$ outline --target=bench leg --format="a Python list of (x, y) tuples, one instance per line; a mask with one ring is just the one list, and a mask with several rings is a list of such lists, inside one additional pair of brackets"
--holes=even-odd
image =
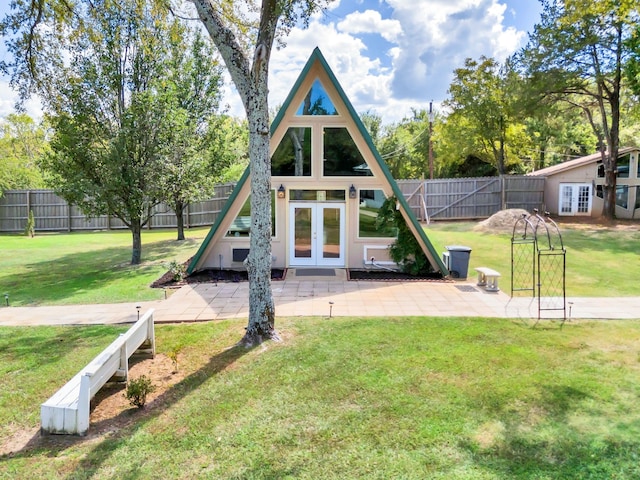
[(485, 287), (487, 291), (499, 291), (498, 282), (498, 277), (489, 277), (488, 279), (487, 286)]

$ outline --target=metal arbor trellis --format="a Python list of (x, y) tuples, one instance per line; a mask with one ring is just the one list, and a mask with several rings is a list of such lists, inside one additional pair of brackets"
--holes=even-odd
[(517, 292), (527, 292), (538, 299), (538, 320), (540, 320), (543, 311), (562, 311), (563, 323), (566, 319), (566, 252), (558, 226), (545, 211), (546, 220), (539, 215), (537, 209), (530, 215), (525, 214), (514, 224), (511, 242), (511, 298)]

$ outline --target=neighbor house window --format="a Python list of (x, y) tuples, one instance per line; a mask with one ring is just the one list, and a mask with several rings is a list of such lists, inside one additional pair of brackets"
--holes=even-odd
[(635, 209), (639, 209), (640, 207), (640, 186), (637, 186), (636, 188), (636, 192)]
[(630, 164), (630, 154), (628, 154), (618, 158), (617, 165), (617, 178), (629, 178)]
[(628, 199), (629, 187), (626, 185), (617, 185), (616, 188), (616, 205), (626, 209), (628, 208)]
[(597, 171), (597, 177), (599, 178), (603, 178), (605, 177), (605, 173), (604, 166), (601, 161), (598, 162)]
[[(250, 204), (251, 196), (249, 196), (238, 214), (227, 231), (226, 236), (229, 237), (249, 237), (251, 225), (251, 209)], [(275, 190), (271, 190), (271, 236), (274, 238), (276, 230), (275, 205), (276, 205), (275, 198)]]
[(323, 132), (323, 176), (371, 176), (373, 175), (367, 164), (347, 129), (343, 127), (336, 128), (325, 128)]
[(358, 233), (359, 237), (397, 237), (397, 230), (394, 225), (385, 224), (380, 226), (378, 218), (380, 209), (386, 198), (385, 193), (381, 190), (360, 190), (359, 195), (359, 216)]
[(291, 127), (287, 131), (271, 158), (271, 172), (273, 176), (311, 176), (311, 128), (307, 127)]

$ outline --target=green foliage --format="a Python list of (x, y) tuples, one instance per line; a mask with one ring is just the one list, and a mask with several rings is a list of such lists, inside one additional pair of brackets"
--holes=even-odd
[(376, 229), (381, 230), (388, 229), (391, 224), (397, 229), (397, 237), (394, 242), (389, 248), (390, 258), (400, 266), (404, 272), (414, 275), (418, 275), (430, 273), (433, 271), (432, 267), (421, 248), (413, 233), (408, 226), (400, 210), (396, 208), (397, 199), (393, 196), (386, 199), (383, 203), (378, 213), (378, 217), (376, 223)]
[(17, 114), (13, 113), (6, 116), (0, 124), (2, 124), (0, 140), (0, 157), (2, 161), (2, 168), (0, 168), (0, 197), (3, 191), (13, 189), (36, 189), (45, 187), (45, 180), (38, 166), (38, 162), (48, 149), (48, 143), (45, 137), (45, 129), (43, 125), (37, 125), (32, 118), (25, 114)]
[(33, 212), (30, 208), (24, 232), (25, 236), (30, 236), (32, 239), (35, 235), (35, 220)]
[(384, 129), (384, 134), (378, 142), (378, 148), (383, 159), (388, 166), (394, 178), (420, 178), (429, 176), (428, 144), (429, 140), (429, 121), (428, 112), (424, 109), (413, 111), (412, 117), (404, 119), (397, 124), (389, 126)]
[(170, 348), (167, 354), (167, 355), (172, 362), (174, 368), (173, 373), (177, 373), (178, 371), (179, 356), (183, 348), (183, 345), (179, 343)]
[(173, 280), (177, 282), (181, 282), (184, 278), (186, 273), (186, 268), (184, 263), (176, 260), (172, 260), (169, 265), (169, 271), (172, 275)]
[(146, 405), (147, 396), (157, 389), (153, 384), (151, 379), (145, 375), (142, 375), (135, 379), (130, 379), (127, 384), (125, 394), (125, 396), (132, 406), (136, 406), (138, 408), (142, 408)]

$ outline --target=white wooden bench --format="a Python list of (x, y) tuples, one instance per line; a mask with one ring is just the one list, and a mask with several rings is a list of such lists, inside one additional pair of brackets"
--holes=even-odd
[(89, 429), (90, 401), (105, 383), (109, 381), (126, 381), (128, 377), (128, 359), (135, 352), (148, 353), (155, 357), (155, 340), (153, 314), (152, 308), (144, 314), (127, 332), (122, 334), (59, 390), (45, 402), (41, 406), (41, 433), (46, 434), (69, 434), (86, 435)]
[(475, 269), (478, 274), (478, 278), (477, 285), (483, 287), (488, 291), (496, 292), (499, 291), (498, 282), (499, 277), (501, 276), (499, 272), (486, 267), (479, 267)]

